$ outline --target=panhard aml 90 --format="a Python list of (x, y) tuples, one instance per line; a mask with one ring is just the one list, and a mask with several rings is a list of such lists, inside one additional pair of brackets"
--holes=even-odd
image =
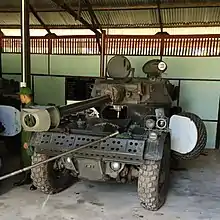
[[(156, 211), (165, 203), (169, 187), (169, 178), (171, 157), (177, 160), (187, 160), (197, 158), (206, 145), (207, 139), (207, 133), (205, 125), (197, 115), (189, 112), (184, 112), (181, 108), (174, 105), (179, 93), (179, 87), (172, 84), (161, 75), (168, 69), (166, 63), (161, 60), (154, 59), (146, 62), (142, 68), (147, 77), (139, 78), (134, 76), (135, 71), (128, 59), (124, 56), (115, 56), (108, 61), (106, 78), (97, 79), (93, 85), (90, 99), (64, 106), (36, 106), (30, 109), (22, 109), (22, 125), (25, 130), (33, 132), (30, 145), (34, 147), (33, 165), (76, 148), (76, 151), (34, 168), (31, 175), (35, 186), (44, 193), (57, 193), (73, 184), (76, 179), (87, 179), (93, 181), (105, 181), (112, 180), (124, 183), (138, 180), (137, 189), (141, 205), (150, 211)], [(97, 142), (101, 138), (113, 133), (120, 130), (116, 136)], [(92, 142), (96, 143), (84, 148), (79, 147)], [(91, 108), (100, 109), (95, 113), (90, 112)]]

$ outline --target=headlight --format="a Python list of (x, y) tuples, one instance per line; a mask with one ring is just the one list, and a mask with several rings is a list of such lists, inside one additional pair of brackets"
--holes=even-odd
[(163, 71), (165, 71), (167, 67), (166, 63), (162, 61), (160, 62), (159, 62), (158, 66), (158, 70)]
[(69, 157), (66, 159), (68, 163), (72, 163), (72, 161), (70, 157)]
[(156, 132), (150, 132), (149, 135), (149, 139), (154, 140), (154, 141), (157, 140), (158, 135), (157, 134)]
[(146, 122), (146, 126), (147, 128), (152, 129), (155, 125), (155, 120), (151, 119), (147, 119)]
[(120, 170), (121, 166), (121, 163), (117, 162), (112, 162), (110, 163), (110, 167), (113, 171), (117, 171)]
[(166, 119), (162, 118), (158, 119), (156, 123), (156, 127), (160, 128), (158, 129), (162, 129), (166, 128), (167, 124), (167, 123)]

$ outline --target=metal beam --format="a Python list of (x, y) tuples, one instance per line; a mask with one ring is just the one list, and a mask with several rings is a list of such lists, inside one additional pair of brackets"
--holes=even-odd
[[(180, 1), (176, 0), (176, 2), (173, 2), (161, 3), (161, 8), (168, 8), (166, 9), (173, 8), (188, 8), (207, 7), (220, 7), (220, 2), (215, 0), (214, 1), (202, 2), (201, 1), (195, 2)], [(133, 5), (126, 5), (120, 4), (116, 6), (108, 5), (102, 5), (104, 4), (97, 5), (93, 5), (93, 10), (107, 11), (116, 10), (138, 10), (155, 9), (157, 8), (157, 4), (155, 3), (147, 3), (147, 0), (146, 3), (139, 4)], [(72, 9), (73, 8), (77, 7), (75, 5), (71, 5)], [(82, 10), (86, 10), (86, 7), (82, 7)]]
[[(157, 9), (157, 4), (153, 3), (155, 4), (146, 3), (146, 4), (135, 5), (131, 6), (127, 5), (112, 6), (94, 5), (93, 8), (94, 11), (110, 11), (129, 10), (144, 10), (153, 9)], [(210, 3), (204, 2), (193, 3), (189, 3), (185, 2), (187, 3), (161, 3), (161, 9), (165, 9), (180, 8), (193, 8), (210, 7), (220, 7), (220, 2), (214, 2)], [(87, 9), (84, 6), (82, 9), (83, 11)], [(73, 6), (72, 8), (74, 8)]]
[[(220, 27), (220, 21), (216, 21), (211, 22), (204, 22), (206, 23), (201, 22), (196, 24), (197, 23), (182, 23), (174, 24), (176, 23), (167, 24), (163, 23), (163, 28), (179, 28), (198, 27)], [(128, 28), (160, 28), (160, 25), (158, 24), (144, 24), (140, 25), (132, 24), (120, 24), (116, 25), (102, 24), (102, 27), (103, 29), (108, 28), (114, 29), (121, 28), (127, 29)], [(46, 26), (51, 30), (54, 29), (86, 29), (87, 27), (83, 25), (50, 25), (52, 24)], [(0, 28), (3, 29), (20, 29), (21, 27), (21, 25), (14, 24), (10, 25), (0, 24)], [(41, 25), (30, 25), (30, 29), (43, 29)]]
[(84, 0), (87, 5), (89, 14), (90, 14), (91, 20), (95, 19), (94, 20), (97, 26), (101, 31), (103, 34), (103, 31), (100, 23), (97, 17), (94, 12), (93, 8), (89, 1), (90, 0)]
[(102, 45), (101, 46), (100, 63), (100, 77), (104, 78), (105, 76), (105, 50), (106, 52), (105, 47), (105, 41), (106, 33), (107, 32), (103, 31), (101, 41)]
[(21, 42), (22, 40), (21, 47), (21, 60), (22, 74), (21, 87), (26, 86), (31, 87), (31, 68), (30, 61), (31, 63), (30, 54), (30, 42), (29, 23), (29, 0), (21, 0)]
[(29, 4), (29, 6), (30, 10), (38, 21), (48, 33), (49, 34), (51, 34), (51, 32), (49, 28), (48, 28), (40, 17), (35, 10), (31, 4)]
[(2, 65), (3, 67), (2, 59), (3, 45), (2, 46), (3, 43), (2, 38), (4, 37), (4, 33), (0, 30), (0, 77), (2, 77)]
[(81, 0), (78, 0), (78, 18), (82, 17), (81, 16), (82, 9)]
[(160, 3), (161, 5), (160, 0), (157, 0), (157, 5), (158, 17), (160, 28), (161, 34), (163, 31), (163, 26), (161, 12)]
[[(158, 17), (160, 28), (160, 33), (162, 36), (163, 32), (163, 27), (162, 18), (160, 6), (161, 2), (160, 0), (157, 0), (157, 5)], [(162, 37), (161, 41), (160, 52), (160, 58), (162, 61), (163, 56), (164, 46), (164, 40)]]
[[(97, 27), (99, 28), (102, 33), (103, 36), (103, 31), (99, 22), (95, 14), (89, 1), (90, 0), (84, 0), (88, 8), (88, 10), (91, 20), (92, 24), (94, 28)], [(102, 46), (100, 42), (100, 36), (96, 34), (96, 39), (99, 49), (100, 54), (102, 54), (103, 50)]]
[(71, 15), (77, 20), (81, 22), (84, 26), (94, 32), (97, 36), (101, 37), (101, 33), (95, 28), (85, 20), (82, 17), (78, 18), (78, 16), (76, 12), (75, 12), (71, 9), (70, 9), (68, 5), (64, 3), (63, 4), (59, 2), (61, 1), (58, 0), (51, 0), (64, 10), (68, 12)]

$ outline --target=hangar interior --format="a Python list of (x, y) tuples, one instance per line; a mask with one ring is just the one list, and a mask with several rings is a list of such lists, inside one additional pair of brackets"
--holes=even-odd
[[(49, 0), (30, 0), (29, 14), (30, 42), (30, 71), (29, 75), (34, 93), (34, 101), (42, 106), (51, 103), (58, 105), (64, 105), (69, 100), (81, 100), (89, 97), (90, 87), (95, 78), (103, 76), (108, 61), (115, 55), (123, 55), (127, 57), (135, 71), (135, 77), (145, 77), (141, 67), (149, 60), (155, 58), (162, 58), (169, 67), (163, 77), (180, 86), (180, 93), (177, 104), (187, 111), (193, 112), (203, 119), (208, 133), (207, 149), (219, 149), (220, 129), (220, 104), (219, 99), (220, 83), (220, 76), (219, 72), (220, 66), (219, 58), (220, 54), (220, 3), (212, 1), (197, 0), (193, 1), (143, 0), (112, 0), (108, 1), (100, 0), (67, 1)], [(3, 78), (21, 81), (22, 72), (21, 37), (20, 1), (10, 0), (0, 2), (0, 26), (1, 30), (0, 73)], [(213, 210), (202, 219), (215, 219)], [(187, 219), (197, 219), (196, 215)], [(158, 219), (156, 215), (150, 219)], [(99, 219), (94, 216), (92, 219)], [(75, 217), (74, 219), (84, 219)]]
[[(136, 76), (143, 77), (142, 67), (147, 60), (162, 56), (168, 67), (165, 77), (169, 78), (176, 82), (181, 84), (179, 103), (183, 108), (199, 115), (205, 121), (208, 131), (208, 148), (218, 147), (219, 143), (216, 143), (219, 99), (219, 76), (218, 72), (219, 38), (220, 31), (218, 18), (220, 9), (215, 1), (211, 3), (197, 1), (188, 3), (161, 1), (160, 8), (160, 16), (158, 16), (157, 1), (127, 1), (91, 2), (95, 14), (101, 26), (110, 36), (105, 39), (107, 45), (106, 50), (105, 63), (114, 55), (124, 55), (130, 60)], [(52, 103), (57, 104), (65, 104), (65, 81), (66, 77), (100, 77), (100, 56), (94, 32), (87, 29), (69, 13), (53, 2), (49, 1), (33, 1), (32, 5), (35, 12), (30, 14), (31, 54), (31, 72), (35, 94), (35, 101), (40, 104)], [(3, 1), (0, 5), (1, 29), (4, 34), (2, 38), (1, 71), (5, 78), (20, 80), (21, 66), (21, 41), (19, 37), (20, 19), (19, 15), (20, 5), (10, 0), (5, 6)], [(167, 39), (167, 44), (162, 55), (159, 49), (160, 37), (153, 39), (152, 35), (159, 33), (161, 29), (171, 35), (179, 35)], [(45, 36), (49, 28), (49, 33), (56, 33), (60, 39), (51, 38), (52, 48), (49, 49), (49, 41)], [(80, 16), (86, 21), (90, 22), (89, 13), (84, 5)], [(78, 8), (77, 4), (70, 3), (71, 10)], [(204, 108), (204, 99), (209, 109)], [(55, 91), (59, 91), (57, 96), (53, 95)], [(86, 59), (87, 67), (83, 65)], [(62, 36), (66, 32), (69, 36)], [(33, 14), (37, 13), (37, 17)]]

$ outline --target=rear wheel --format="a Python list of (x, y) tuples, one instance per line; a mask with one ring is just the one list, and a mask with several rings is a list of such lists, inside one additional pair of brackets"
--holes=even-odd
[(172, 151), (172, 157), (177, 160), (185, 160), (194, 159), (198, 157), (204, 149), (206, 147), (207, 141), (207, 131), (204, 123), (201, 119), (201, 118), (196, 115), (192, 113), (186, 112), (181, 112), (183, 113), (179, 113), (178, 115), (186, 117), (193, 121), (197, 129), (198, 134), (197, 137), (197, 142), (194, 148), (191, 152), (184, 154), (174, 151)]
[[(33, 181), (33, 184), (42, 192), (46, 194), (53, 194), (58, 193), (62, 191), (70, 186), (76, 181), (76, 177), (73, 176), (71, 172), (64, 167), (59, 159), (56, 160), (52, 161), (41, 165), (32, 169), (31, 172), (31, 177)], [(44, 154), (37, 154), (36, 151), (32, 157), (32, 164), (35, 164), (46, 160), (50, 157)]]
[(154, 161), (148, 160), (141, 166), (139, 171), (138, 186), (138, 195), (142, 206), (147, 209), (151, 211), (156, 211), (165, 203), (168, 191), (169, 185), (170, 163), (170, 147), (171, 145), (170, 140), (170, 136), (168, 135), (165, 140), (164, 145), (163, 158), (159, 161)]

